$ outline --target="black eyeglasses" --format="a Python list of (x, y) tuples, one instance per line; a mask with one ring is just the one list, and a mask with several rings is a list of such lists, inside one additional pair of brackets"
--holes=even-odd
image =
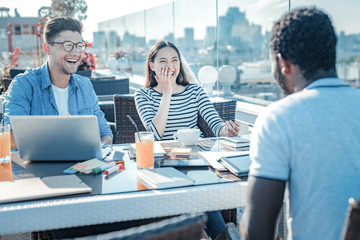
[(76, 49), (80, 52), (84, 52), (87, 46), (88, 45), (84, 42), (73, 43), (72, 41), (65, 41), (61, 42), (47, 42), (50, 44), (62, 44), (65, 51), (68, 52), (72, 51), (74, 47), (75, 45), (76, 47)]

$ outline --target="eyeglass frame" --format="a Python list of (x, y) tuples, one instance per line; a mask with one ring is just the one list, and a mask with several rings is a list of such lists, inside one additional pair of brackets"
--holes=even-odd
[[(62, 44), (63, 46), (63, 48), (66, 52), (71, 52), (74, 48), (75, 44), (76, 45), (76, 49), (82, 53), (83, 52), (85, 51), (87, 47), (87, 43), (83, 41), (75, 43), (71, 41), (67, 40), (62, 42), (58, 42), (52, 41), (53, 42), (48, 42), (48, 44)], [(72, 43), (72, 46), (70, 50), (68, 51), (66, 49), (64, 45), (66, 43)], [(78, 45), (79, 44), (81, 44), (79, 43), (84, 44), (85, 47), (84, 48), (82, 51), (79, 50)]]

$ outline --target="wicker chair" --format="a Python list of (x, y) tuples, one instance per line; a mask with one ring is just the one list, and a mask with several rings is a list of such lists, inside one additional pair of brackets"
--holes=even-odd
[[(220, 117), (223, 121), (233, 120), (235, 119), (236, 101), (232, 100), (230, 101), (218, 102), (214, 102), (213, 104)], [(200, 114), (198, 114), (198, 118), (197, 125), (205, 137), (215, 137), (211, 129), (207, 124), (205, 120), (202, 118)]]
[(133, 94), (115, 94), (114, 97), (114, 102), (115, 124), (114, 143), (118, 144), (121, 143), (135, 143), (135, 135), (136, 130), (131, 124), (127, 116), (128, 114), (134, 120), (138, 127), (139, 131), (146, 131), (146, 130), (141, 121), (136, 108)]
[(13, 78), (17, 75), (25, 72), (25, 69), (10, 69), (10, 78)]
[(215, 239), (216, 240), (239, 240), (241, 239), (239, 231), (235, 224), (232, 222), (226, 224), (226, 231), (218, 235)]
[(90, 80), (93, 85), (96, 95), (104, 95), (123, 94), (128, 94), (129, 92), (129, 79), (122, 79), (116, 80), (113, 76), (113, 78), (106, 77), (108, 78), (101, 78), (93, 79), (95, 78), (90, 78)]
[(12, 80), (12, 78), (3, 78), (2, 80), (4, 89), (5, 91), (6, 92), (10, 85)]
[(349, 207), (347, 216), (346, 221), (343, 228), (342, 240), (359, 240), (360, 238), (360, 201), (352, 198), (350, 199), (349, 200)]
[(139, 239), (146, 240), (163, 240), (167, 239), (178, 240), (199, 240), (201, 236), (204, 224), (205, 224), (207, 219), (206, 215), (200, 214), (195, 215), (183, 215), (176, 217), (170, 218), (159, 222), (119, 231), (112, 232), (95, 236), (90, 236), (76, 239), (82, 240), (103, 239), (109, 240), (111, 239), (124, 240), (135, 240)]

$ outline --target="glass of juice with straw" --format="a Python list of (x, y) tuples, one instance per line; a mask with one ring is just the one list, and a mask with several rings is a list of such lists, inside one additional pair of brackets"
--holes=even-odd
[(135, 133), (136, 153), (136, 160), (138, 169), (147, 168), (145, 169), (150, 169), (154, 168), (154, 134), (151, 132), (137, 132)]

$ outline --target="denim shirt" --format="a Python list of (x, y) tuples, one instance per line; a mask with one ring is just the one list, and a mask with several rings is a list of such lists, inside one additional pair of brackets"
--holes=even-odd
[[(10, 123), (9, 116), (14, 115), (59, 115), (49, 75), (48, 65), (45, 63), (39, 68), (28, 70), (23, 74), (17, 75), (12, 81), (5, 95), (4, 108), (4, 123)], [(99, 126), (100, 136), (107, 135), (113, 136), (110, 128), (106, 121), (104, 114), (100, 109), (98, 102), (98, 99), (88, 78), (73, 74), (70, 77), (68, 92), (68, 107), (70, 115), (93, 115), (97, 116)]]

